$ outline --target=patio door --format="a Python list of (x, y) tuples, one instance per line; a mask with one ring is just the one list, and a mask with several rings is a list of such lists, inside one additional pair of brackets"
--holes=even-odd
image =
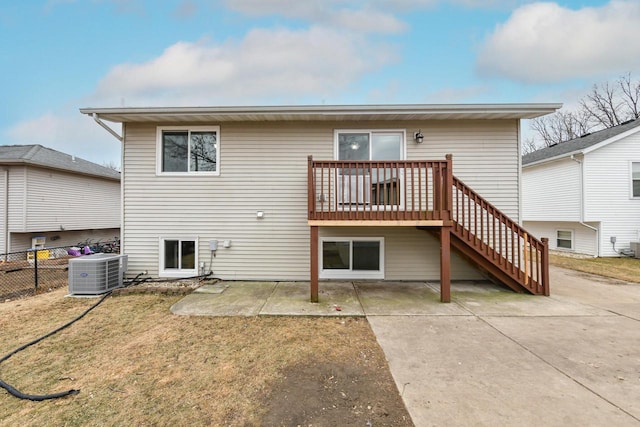
[[(343, 168), (337, 177), (336, 187), (337, 195), (336, 199), (340, 205), (361, 206), (369, 206), (376, 209), (383, 209), (395, 206), (402, 206), (404, 198), (402, 192), (401, 178), (404, 174), (399, 168), (382, 165), (369, 165), (363, 164), (355, 168)], [(349, 161), (371, 161), (404, 160), (404, 132), (400, 131), (337, 131), (337, 159)]]

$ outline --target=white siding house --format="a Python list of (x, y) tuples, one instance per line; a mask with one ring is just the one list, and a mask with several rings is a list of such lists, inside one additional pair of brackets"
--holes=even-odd
[(34, 237), (44, 237), (46, 247), (74, 245), (87, 239), (100, 240), (112, 239), (119, 236), (120, 222), (120, 175), (117, 171), (38, 145), (0, 146), (0, 204), (2, 223), (0, 234), (0, 252), (5, 253), (20, 251), (30, 248)]
[[(453, 173), (505, 213), (519, 222), (520, 151), (520, 118), (535, 117), (554, 111), (559, 105), (542, 104), (447, 106), (422, 105), (400, 106), (354, 106), (144, 108), (82, 109), (82, 113), (92, 115), (95, 119), (123, 123), (123, 212), (122, 249), (129, 257), (129, 274), (134, 275), (146, 270), (152, 276), (187, 276), (210, 270), (218, 278), (252, 280), (310, 280), (310, 240), (309, 203), (323, 200), (324, 194), (311, 195), (308, 156), (316, 160), (339, 160), (346, 141), (350, 141), (349, 153), (364, 153), (364, 160), (389, 160), (408, 161), (430, 159), (444, 161), (446, 153), (453, 155)], [(371, 226), (356, 222), (347, 225), (327, 223), (319, 229), (320, 278), (373, 278), (389, 280), (423, 280), (440, 278), (439, 238), (417, 227)], [(332, 250), (338, 251), (350, 250), (355, 265), (358, 250), (375, 257), (376, 273), (370, 275), (347, 268), (336, 273), (322, 257)], [(453, 279), (474, 279), (484, 277), (463, 259), (453, 255)], [(175, 156), (179, 144), (184, 144), (184, 162)], [(206, 156), (194, 154), (203, 145), (210, 144)], [(414, 135), (419, 132), (424, 136), (419, 144)], [(210, 249), (212, 242), (218, 246), (214, 254)], [(188, 260), (182, 252), (194, 254)]]
[(531, 153), (523, 157), (523, 225), (537, 236), (549, 238), (550, 248), (595, 256), (618, 256), (622, 253), (628, 253), (630, 242), (640, 241), (640, 120), (635, 120)]

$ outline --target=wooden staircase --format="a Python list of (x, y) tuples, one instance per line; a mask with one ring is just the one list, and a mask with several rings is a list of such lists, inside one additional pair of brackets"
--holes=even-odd
[(528, 232), (454, 176), (453, 178), (451, 244), (452, 248), (485, 272), (492, 278), (519, 292), (526, 292), (538, 295), (549, 295), (548, 254), (548, 239), (539, 240), (528, 234)]
[(490, 203), (453, 175), (452, 156), (447, 155), (445, 160), (361, 161), (314, 160), (308, 156), (308, 221), (310, 228), (310, 276), (311, 302), (318, 302), (318, 227), (361, 226), (400, 226), (426, 229), (440, 238), (440, 265), (441, 301), (450, 302), (450, 249), (456, 251), (490, 277), (516, 291), (549, 296), (548, 239), (538, 240)]

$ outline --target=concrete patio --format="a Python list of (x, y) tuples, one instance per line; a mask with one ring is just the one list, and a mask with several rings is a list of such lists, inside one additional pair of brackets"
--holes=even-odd
[(438, 283), (329, 282), (320, 284), (320, 304), (310, 304), (308, 283), (275, 282), (224, 282), (201, 288), (174, 305), (171, 312), (184, 315), (239, 316), (366, 316), (385, 354), (398, 389), (416, 426), (640, 426), (640, 284), (622, 282), (568, 270), (551, 267), (551, 297), (522, 295), (485, 283), (457, 283), (452, 285), (452, 303), (440, 304)]

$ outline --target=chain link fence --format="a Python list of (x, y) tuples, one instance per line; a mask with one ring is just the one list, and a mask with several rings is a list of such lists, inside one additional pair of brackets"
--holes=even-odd
[(119, 241), (115, 240), (108, 242), (92, 244), (84, 241), (76, 246), (71, 246), (37, 249), (15, 252), (0, 255), (0, 303), (68, 286), (68, 267), (69, 259), (88, 254), (102, 252), (119, 253)]

